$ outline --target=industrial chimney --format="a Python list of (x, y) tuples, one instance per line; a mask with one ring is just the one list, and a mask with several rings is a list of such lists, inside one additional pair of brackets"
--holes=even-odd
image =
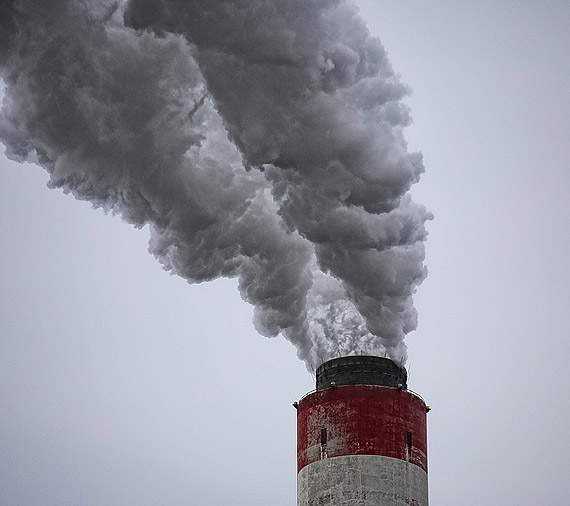
[(295, 404), (297, 415), (298, 506), (428, 506), (426, 413), (429, 409), (421, 398), (407, 389), (407, 371), (387, 358), (368, 356), (350, 356), (333, 359), (322, 364), (316, 371), (316, 391), (308, 394)]

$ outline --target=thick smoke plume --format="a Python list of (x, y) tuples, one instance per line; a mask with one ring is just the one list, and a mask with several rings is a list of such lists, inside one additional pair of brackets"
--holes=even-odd
[(407, 152), (401, 130), (411, 121), (402, 100), (408, 90), (393, 72), (380, 41), (370, 36), (353, 3), (343, 0), (129, 0), (4, 0), (0, 7), (0, 64), (5, 93), (0, 121), (0, 138), (10, 159), (39, 163), (50, 175), (49, 184), (113, 212), (138, 227), (150, 225), (150, 249), (166, 269), (194, 283), (225, 276), (238, 278), (241, 296), (254, 306), (254, 324), (267, 337), (282, 334), (297, 346), (299, 356), (311, 366), (333, 356), (360, 353), (385, 354), (399, 361), (407, 357), (403, 338), (418, 325), (411, 297), (426, 275), (424, 260), (425, 222), (432, 216), (407, 193), (423, 171), (421, 155)]

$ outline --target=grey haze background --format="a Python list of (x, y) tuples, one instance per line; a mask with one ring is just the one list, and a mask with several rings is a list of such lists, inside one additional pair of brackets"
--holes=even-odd
[[(420, 392), (433, 407), (429, 417), (430, 498), (433, 505), (565, 505), (568, 501), (568, 379), (569, 227), (569, 37), (570, 8), (565, 2), (501, 2), (359, 2), (371, 29), (382, 38), (394, 67), (415, 90), (409, 101), (415, 121), (406, 134), (412, 150), (422, 149), (427, 171), (412, 193), (437, 216), (429, 225), (428, 259), (429, 277), (414, 298), (420, 315), (420, 329), (407, 337), (411, 388)], [(134, 230), (123, 223), (61, 193), (46, 190), (43, 170), (2, 160), (0, 214), (1, 251), (0, 432), (0, 503), (8, 505), (66, 505), (295, 504), (295, 413), (290, 403), (312, 388), (312, 379), (288, 342), (257, 337), (251, 325), (251, 308), (241, 301), (231, 280), (195, 286), (166, 275), (146, 251), (147, 232)], [(205, 336), (198, 344), (190, 335)]]

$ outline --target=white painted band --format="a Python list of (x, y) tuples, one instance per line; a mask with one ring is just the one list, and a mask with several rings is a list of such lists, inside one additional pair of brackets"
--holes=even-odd
[(304, 467), (298, 474), (298, 506), (351, 506), (355, 504), (362, 506), (428, 506), (428, 488), (427, 473), (419, 467), (402, 460), (381, 456), (360, 455), (329, 458), (314, 462)]

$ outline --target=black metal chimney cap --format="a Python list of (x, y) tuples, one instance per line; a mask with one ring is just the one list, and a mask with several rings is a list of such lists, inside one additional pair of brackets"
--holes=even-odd
[(374, 385), (391, 387), (403, 389), (407, 388), (407, 371), (388, 358), (373, 356), (347, 356), (333, 359), (323, 363), (316, 369), (316, 390), (323, 390), (328, 388), (346, 385)]

